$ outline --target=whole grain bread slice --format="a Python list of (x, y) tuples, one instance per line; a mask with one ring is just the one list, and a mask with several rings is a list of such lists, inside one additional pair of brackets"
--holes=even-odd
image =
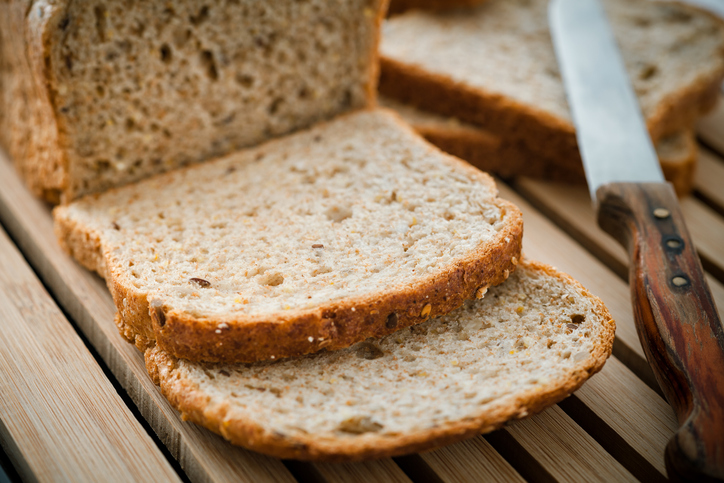
[(160, 172), (208, 159), (305, 127), (347, 111), (368, 106), (374, 101), (378, 73), (377, 50), (379, 25), (386, 10), (386, 0), (318, 0), (234, 1), (153, 0), (134, 2), (115, 0), (91, 3), (66, 0), (4, 0), (0, 2), (0, 87), (0, 141), (35, 194), (57, 203), (141, 179)]
[(514, 205), (498, 198), (495, 184), (488, 175), (426, 143), (392, 112), (380, 109), (348, 114), (328, 123), (202, 165), (190, 167), (79, 200), (53, 211), (60, 244), (83, 264), (105, 277), (118, 309), (121, 333), (142, 349), (155, 344), (172, 355), (193, 360), (243, 362), (287, 357), (328, 349), (339, 349), (370, 337), (379, 337), (447, 312), (506, 279), (521, 255), (522, 215)]
[[(467, 161), (481, 170), (504, 177), (525, 176), (563, 182), (584, 183), (585, 177), (581, 163), (566, 163), (558, 158), (541, 154), (532, 150), (526, 144), (512, 140), (507, 140), (471, 123), (433, 113), (381, 96), (378, 100), (380, 105), (394, 110), (421, 135), (442, 150)], [(685, 196), (693, 190), (693, 179), (697, 163), (698, 149), (693, 128), (687, 128), (659, 139), (655, 146), (665, 177), (671, 182), (679, 196)]]
[[(580, 165), (580, 155), (547, 24), (546, 0), (491, 0), (475, 8), (437, 12), (410, 11), (385, 21), (381, 46), (381, 68), (380, 93), (426, 110), (472, 123), (510, 142), (522, 143), (533, 152), (556, 159), (564, 169)], [(721, 20), (694, 7), (666, 2), (607, 0), (604, 5), (651, 134), (654, 141), (690, 128), (698, 117), (714, 105), (724, 72), (724, 28)]]
[(147, 370), (171, 403), (188, 420), (211, 429), (237, 445), (282, 458), (337, 461), (377, 458), (421, 451), (494, 430), (510, 420), (527, 417), (568, 396), (603, 366), (612, 349), (615, 324), (602, 302), (569, 277), (541, 264), (525, 261), (504, 284), (489, 289), (483, 300), (469, 301), (454, 312), (377, 340), (368, 340), (346, 349), (268, 363), (226, 365), (193, 363), (178, 359), (158, 348), (149, 348), (145, 354)]

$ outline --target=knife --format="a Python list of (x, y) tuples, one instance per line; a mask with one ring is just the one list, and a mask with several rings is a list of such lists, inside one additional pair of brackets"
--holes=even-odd
[(724, 481), (724, 329), (718, 315), (699, 260), (685, 224), (672, 186), (664, 181), (658, 160), (614, 38), (599, 0), (551, 0), (548, 13), (553, 43), (565, 86), (588, 183), (600, 226), (628, 248), (630, 259), (630, 284), (637, 331), (648, 361), (667, 399), (674, 409), (680, 426), (667, 445), (664, 457), (669, 479), (683, 481)]

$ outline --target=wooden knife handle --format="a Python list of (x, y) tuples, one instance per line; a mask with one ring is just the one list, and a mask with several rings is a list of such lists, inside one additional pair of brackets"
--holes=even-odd
[(600, 187), (596, 194), (599, 201), (598, 224), (628, 248), (630, 257), (630, 281), (637, 331), (646, 355), (659, 384), (676, 414), (680, 427), (668, 444), (665, 457), (667, 471), (672, 481), (724, 481), (724, 330), (719, 318), (698, 257), (684, 222), (674, 191), (669, 183), (611, 183)]

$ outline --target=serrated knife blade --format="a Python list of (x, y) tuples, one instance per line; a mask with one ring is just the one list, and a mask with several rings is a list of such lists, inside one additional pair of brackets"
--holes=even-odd
[(630, 259), (630, 285), (637, 331), (649, 363), (667, 399), (675, 410), (680, 426), (666, 447), (665, 459), (668, 476), (673, 481), (724, 481), (724, 330), (705, 280), (704, 274), (672, 187), (664, 181), (659, 163), (614, 38), (599, 0), (552, 0), (549, 6), (549, 19), (553, 43), (566, 90), (579, 147), (600, 226), (628, 248)]

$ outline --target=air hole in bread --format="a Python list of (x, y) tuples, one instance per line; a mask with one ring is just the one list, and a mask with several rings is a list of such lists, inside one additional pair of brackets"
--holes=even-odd
[(380, 431), (383, 427), (383, 425), (375, 421), (368, 416), (353, 416), (340, 422), (337, 429), (342, 432), (354, 434), (360, 434)]
[(266, 272), (260, 277), (259, 282), (260, 284), (268, 286), (276, 286), (281, 285), (284, 281), (284, 277), (281, 273), (277, 272)]
[(97, 5), (94, 9), (96, 28), (97, 34), (100, 42), (106, 42), (106, 19), (107, 13), (105, 7), (102, 5)]
[(571, 316), (571, 320), (573, 324), (579, 324), (585, 321), (585, 315), (581, 314), (575, 314)]
[(201, 52), (201, 63), (205, 70), (208, 77), (213, 81), (218, 80), (218, 72), (215, 60), (213, 55), (211, 51), (205, 50)]
[(171, 62), (173, 56), (172, 51), (169, 45), (164, 43), (161, 47), (160, 50), (160, 58), (163, 62), (167, 64)]
[(331, 221), (336, 223), (344, 221), (346, 219), (350, 218), (353, 214), (351, 208), (334, 206), (328, 209), (325, 213), (326, 217)]
[(245, 88), (249, 88), (253, 86), (255, 81), (254, 77), (245, 74), (237, 73), (235, 77), (235, 81), (240, 85)]
[(196, 26), (199, 25), (209, 18), (209, 6), (203, 6), (195, 16), (190, 16), (189, 19), (192, 24)]
[(642, 80), (648, 80), (654, 77), (658, 72), (658, 68), (654, 65), (649, 64), (649, 65), (644, 66), (641, 70), (639, 74), (639, 79)]

